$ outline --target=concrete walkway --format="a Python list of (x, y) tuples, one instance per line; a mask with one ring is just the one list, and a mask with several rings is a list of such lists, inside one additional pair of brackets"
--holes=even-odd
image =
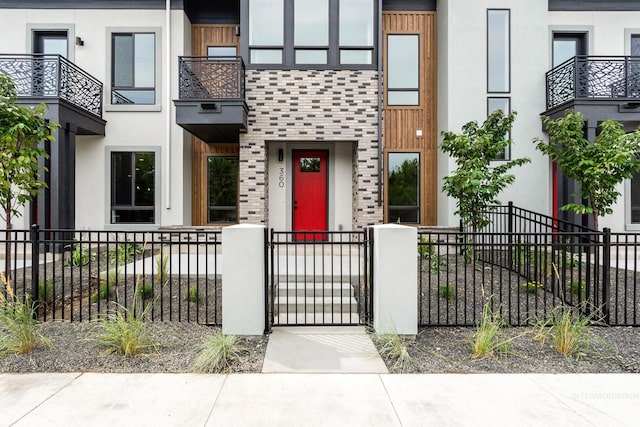
[(269, 338), (262, 373), (388, 373), (386, 366), (380, 357), (370, 337), (366, 332), (363, 326), (309, 327), (275, 327)]
[(123, 425), (148, 426), (259, 426), (287, 425), (304, 426), (499, 426), (506, 425), (529, 426), (636, 426), (640, 415), (640, 375), (623, 374), (557, 375), (543, 374), (417, 375), (363, 374), (242, 374), (220, 375), (170, 374), (0, 374), (0, 426), (112, 426)]

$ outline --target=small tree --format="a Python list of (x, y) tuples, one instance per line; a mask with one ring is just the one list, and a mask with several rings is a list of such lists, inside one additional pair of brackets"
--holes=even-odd
[[(20, 214), (19, 208), (23, 206), (37, 194), (38, 190), (46, 186), (44, 182), (39, 181), (39, 173), (38, 158), (47, 156), (46, 152), (39, 145), (42, 141), (53, 140), (51, 133), (58, 125), (47, 122), (44, 117), (45, 105), (32, 108), (16, 104), (17, 94), (14, 82), (7, 76), (0, 73), (0, 218), (4, 218), (8, 243), (11, 239), (12, 217)], [(11, 265), (11, 245), (7, 244), (6, 262), (8, 279)]]
[(537, 148), (552, 159), (563, 172), (565, 176), (578, 182), (580, 186), (579, 196), (589, 204), (572, 203), (562, 206), (562, 210), (574, 212), (578, 214), (592, 214), (594, 229), (599, 230), (599, 217), (613, 212), (612, 206), (620, 195), (616, 188), (623, 180), (632, 178), (634, 174), (640, 170), (640, 130), (626, 135), (620, 122), (612, 120), (603, 121), (600, 125), (600, 132), (592, 142), (585, 137), (584, 127), (585, 121), (581, 113), (568, 110), (564, 117), (553, 120), (543, 115), (542, 120), (549, 136), (549, 143), (537, 138), (533, 140)]
[(462, 133), (443, 132), (443, 141), (441, 149), (455, 159), (458, 167), (451, 175), (444, 178), (443, 190), (445, 194), (456, 199), (457, 210), (454, 212), (461, 217), (463, 224), (470, 227), (474, 233), (488, 225), (490, 221), (487, 214), (493, 206), (499, 203), (497, 196), (506, 186), (514, 182), (515, 176), (507, 173), (513, 166), (520, 166), (529, 162), (529, 158), (520, 158), (492, 164), (512, 143), (508, 136), (516, 116), (515, 112), (505, 115), (500, 109), (489, 115), (480, 128), (475, 120), (462, 126)]

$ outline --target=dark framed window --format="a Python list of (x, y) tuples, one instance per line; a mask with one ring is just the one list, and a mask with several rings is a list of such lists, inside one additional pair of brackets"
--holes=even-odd
[(234, 46), (207, 46), (207, 56), (212, 57), (228, 57), (233, 58), (237, 57), (237, 48)]
[(390, 223), (396, 222), (405, 223), (420, 223), (420, 154), (407, 152), (394, 152), (388, 154), (387, 177), (387, 187), (388, 213), (387, 218)]
[(111, 223), (155, 223), (155, 152), (111, 152)]
[(207, 184), (208, 188), (207, 215), (207, 223), (238, 223), (238, 157), (209, 156), (207, 159)]
[(376, 0), (241, 0), (243, 26), (248, 26), (249, 36), (243, 51), (248, 59), (248, 66), (258, 66), (262, 68), (334, 68), (338, 67), (351, 68), (375, 68)]
[(631, 224), (640, 224), (640, 173), (636, 173), (630, 181), (630, 199), (629, 206), (630, 210), (629, 214), (629, 219)]
[(111, 82), (111, 104), (137, 104), (152, 105), (156, 103), (156, 33), (112, 33)]
[(420, 100), (419, 73), (420, 75), (419, 62), (420, 55), (419, 48), (419, 35), (387, 35), (387, 61), (386, 68), (387, 96), (386, 101), (387, 105), (420, 105)]
[[(507, 116), (511, 111), (511, 107), (510, 103), (511, 99), (508, 97), (487, 97), (487, 116), (495, 111), (500, 110)], [(510, 148), (511, 147), (507, 146), (502, 154), (498, 156), (495, 160), (510, 160)], [(510, 131), (506, 138), (511, 138)]]
[(510, 91), (510, 10), (506, 9), (487, 9), (487, 92), (500, 92), (505, 93)]

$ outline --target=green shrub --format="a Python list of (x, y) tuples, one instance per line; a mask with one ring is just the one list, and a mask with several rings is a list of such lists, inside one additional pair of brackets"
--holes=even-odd
[(551, 339), (555, 348), (560, 354), (567, 355), (580, 355), (590, 347), (591, 341), (588, 330), (588, 325), (594, 321), (594, 314), (588, 315), (581, 314), (581, 310), (585, 307), (558, 306), (553, 310), (550, 317), (545, 321), (538, 321), (538, 332), (535, 338), (543, 342), (547, 339)]
[(145, 301), (153, 298), (154, 294), (154, 290), (152, 285), (150, 284), (143, 283), (141, 284), (136, 286), (136, 294), (138, 295)]
[(156, 279), (160, 284), (164, 285), (169, 282), (169, 263), (170, 259), (168, 255), (161, 255), (160, 257), (156, 258), (155, 263), (156, 268), (155, 271)]
[(190, 302), (197, 304), (201, 304), (201, 298), (200, 296), (198, 287), (196, 285), (192, 285), (188, 290), (185, 299)]
[(504, 332), (503, 330), (506, 325), (503, 318), (498, 313), (494, 313), (491, 306), (492, 299), (490, 299), (484, 304), (480, 322), (477, 327), (472, 343), (472, 353), (474, 358), (485, 357), (492, 357), (504, 355), (511, 353), (510, 339), (504, 339)]
[(69, 266), (83, 266), (87, 264), (95, 259), (95, 254), (89, 252), (89, 250), (82, 246), (81, 242), (77, 242), (70, 246), (72, 249), (70, 254), (65, 263)]
[(533, 281), (529, 281), (529, 282), (522, 283), (520, 286), (522, 291), (526, 293), (536, 294), (539, 289), (544, 289), (544, 284), (537, 282)]
[(39, 281), (38, 286), (39, 299), (47, 304), (51, 301), (53, 293), (53, 283), (51, 279), (45, 279)]
[(446, 285), (440, 285), (439, 290), (439, 292), (440, 296), (450, 302), (454, 301), (456, 297), (456, 289), (454, 285), (448, 284), (444, 284)]
[(115, 264), (116, 260), (121, 263), (126, 263), (130, 261), (142, 252), (142, 248), (140, 244), (128, 242), (124, 242), (122, 243), (118, 243), (115, 248), (108, 252), (108, 256), (111, 262)]
[(570, 280), (568, 282), (570, 289), (571, 293), (579, 297), (581, 297), (584, 293), (586, 287), (586, 283), (584, 281), (576, 280)]

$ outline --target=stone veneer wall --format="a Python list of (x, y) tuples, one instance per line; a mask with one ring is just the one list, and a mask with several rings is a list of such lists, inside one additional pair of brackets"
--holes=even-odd
[(355, 142), (353, 160), (354, 170), (352, 187), (353, 199), (353, 228), (358, 229), (372, 224), (381, 223), (383, 218), (382, 208), (377, 203), (378, 157), (378, 91), (377, 70), (246, 70), (246, 97), (249, 108), (248, 133), (240, 135), (239, 208), (240, 223), (268, 223), (268, 172), (266, 141), (293, 142), (319, 142), (346, 141)]

